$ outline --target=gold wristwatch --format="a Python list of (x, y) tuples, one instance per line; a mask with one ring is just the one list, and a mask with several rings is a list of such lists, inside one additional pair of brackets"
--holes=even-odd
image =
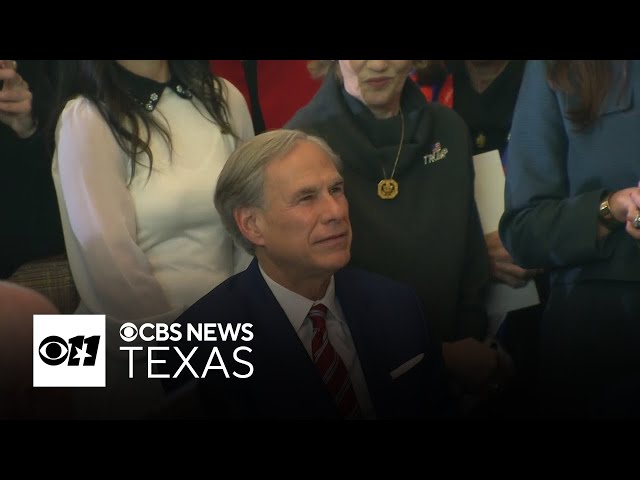
[(599, 209), (599, 221), (608, 229), (612, 231), (623, 226), (625, 224), (615, 219), (611, 212), (609, 204), (609, 199), (611, 194), (609, 192), (605, 192), (604, 199), (601, 201)]

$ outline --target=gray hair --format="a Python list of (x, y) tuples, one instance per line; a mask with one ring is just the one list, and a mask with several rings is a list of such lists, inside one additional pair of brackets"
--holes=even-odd
[(342, 163), (340, 158), (323, 139), (297, 130), (278, 129), (260, 134), (242, 144), (231, 154), (219, 176), (214, 195), (214, 205), (221, 217), (223, 224), (236, 243), (240, 245), (252, 256), (255, 252), (255, 245), (243, 236), (236, 223), (233, 212), (239, 208), (263, 206), (264, 180), (264, 172), (268, 162), (287, 156), (302, 141), (310, 141), (321, 147), (328, 155), (334, 163), (338, 171), (342, 173)]

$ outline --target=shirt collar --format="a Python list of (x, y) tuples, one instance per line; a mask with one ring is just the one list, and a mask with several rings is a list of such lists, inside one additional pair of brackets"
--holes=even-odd
[(193, 95), (191, 91), (173, 75), (171, 79), (167, 82), (158, 82), (152, 79), (138, 75), (128, 70), (115, 61), (117, 74), (124, 84), (134, 101), (146, 110), (150, 112), (155, 109), (165, 88), (168, 87), (175, 91), (178, 96), (185, 99), (191, 99)]
[(269, 277), (259, 264), (260, 271), (265, 281), (274, 295), (297, 333), (302, 325), (313, 305), (320, 303), (324, 304), (333, 317), (340, 321), (340, 317), (336, 302), (335, 287), (335, 282), (333, 274), (325, 294), (322, 299), (315, 301), (310, 300), (282, 286)]

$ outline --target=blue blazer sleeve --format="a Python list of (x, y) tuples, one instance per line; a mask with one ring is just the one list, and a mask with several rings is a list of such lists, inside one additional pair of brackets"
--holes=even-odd
[(550, 88), (546, 76), (546, 66), (544, 61), (528, 61), (514, 115), (509, 146), (509, 160), (505, 191), (505, 210), (500, 225), (500, 237), (517, 264), (525, 268), (560, 267), (582, 264), (603, 257), (604, 251), (596, 239), (598, 208), (603, 189), (597, 188), (571, 195), (567, 161), (569, 146), (567, 128), (573, 128), (563, 116), (562, 96)]

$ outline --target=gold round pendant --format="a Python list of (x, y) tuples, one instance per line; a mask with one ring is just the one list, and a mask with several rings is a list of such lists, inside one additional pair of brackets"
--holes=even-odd
[(388, 200), (395, 198), (399, 192), (399, 187), (397, 181), (393, 179), (382, 179), (378, 184), (378, 195), (381, 199)]

